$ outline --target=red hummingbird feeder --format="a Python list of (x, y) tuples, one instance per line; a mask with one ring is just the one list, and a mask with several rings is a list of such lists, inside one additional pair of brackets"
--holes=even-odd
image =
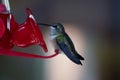
[(28, 7), (26, 10), (27, 14), (27, 18), (25, 22), (21, 24), (19, 24), (15, 21), (14, 17), (10, 11), (9, 0), (3, 0), (2, 3), (1, 5), (0, 3), (0, 55), (11, 56), (16, 56), (32, 58), (51, 58), (57, 55), (58, 53), (56, 50), (55, 54), (49, 56), (45, 56), (32, 54), (21, 52), (14, 51), (11, 49), (15, 46), (16, 46), (20, 47), (25, 48), (32, 45), (38, 45), (42, 47), (45, 52), (48, 52), (48, 50), (42, 34), (42, 32), (41, 32), (39, 27), (35, 20), (34, 16), (33, 16), (31, 11)]

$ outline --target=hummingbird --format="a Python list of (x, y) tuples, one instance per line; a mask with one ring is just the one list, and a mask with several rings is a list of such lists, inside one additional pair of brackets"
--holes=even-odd
[(67, 33), (66, 33), (64, 28), (62, 24), (60, 23), (56, 23), (51, 26), (50, 27), (50, 39), (51, 43), (53, 46), (56, 52), (57, 50), (60, 54), (61, 51), (64, 52), (67, 57), (73, 62), (77, 64), (81, 64), (82, 65), (81, 61), (79, 60), (84, 60), (84, 58), (79, 54), (78, 53), (75, 49), (75, 47), (72, 40), (71, 39)]

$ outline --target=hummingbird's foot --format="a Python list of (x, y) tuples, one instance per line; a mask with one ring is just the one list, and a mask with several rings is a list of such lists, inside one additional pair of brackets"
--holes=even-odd
[(55, 49), (55, 51), (54, 52), (58, 54), (59, 53), (59, 49)]

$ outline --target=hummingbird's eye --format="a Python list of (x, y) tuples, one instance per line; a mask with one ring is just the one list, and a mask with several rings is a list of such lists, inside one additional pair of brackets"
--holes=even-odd
[(57, 25), (52, 26), (55, 28), (57, 28)]

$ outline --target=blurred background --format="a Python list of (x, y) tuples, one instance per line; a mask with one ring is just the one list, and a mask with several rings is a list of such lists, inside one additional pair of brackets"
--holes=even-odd
[[(120, 0), (10, 0), (11, 9), (14, 16), (17, 22), (21, 24), (22, 23), (26, 20), (26, 14), (25, 10), (28, 6), (32, 11), (37, 22), (46, 23), (55, 23), (59, 22), (63, 24), (65, 28), (67, 33), (69, 34), (73, 41), (75, 45), (76, 49), (85, 59), (85, 61), (83, 61), (83, 66), (77, 65), (73, 63), (62, 53), (55, 57), (50, 59), (33, 59), (16, 57), (12, 57), (0, 56), (0, 80), (120, 80), (120, 48), (120, 15)], [(41, 26), (40, 25), (41, 30), (44, 35), (44, 38), (46, 42), (49, 49), (48, 55), (53, 54), (53, 50), (49, 40), (49, 28)], [(43, 55), (44, 53), (41, 48), (41, 47), (35, 45), (24, 49), (23, 49), (16, 47), (14, 49), (19, 51), (23, 51), (33, 53), (39, 53)]]

